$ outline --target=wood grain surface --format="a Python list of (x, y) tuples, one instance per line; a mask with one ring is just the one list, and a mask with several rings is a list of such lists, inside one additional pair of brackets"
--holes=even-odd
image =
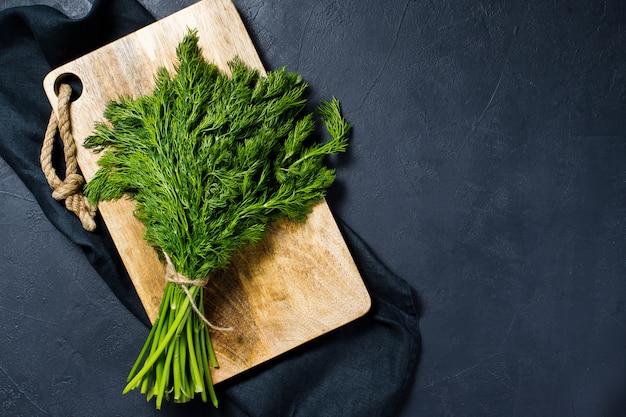
[[(232, 332), (211, 332), (220, 367), (214, 371), (214, 381), (219, 382), (266, 361), (358, 318), (370, 309), (370, 298), (326, 201), (316, 205), (305, 223), (279, 222), (270, 228), (264, 241), (235, 255), (230, 269), (213, 274), (205, 292), (205, 304), (209, 320), (218, 325), (234, 327)], [(155, 71), (161, 66), (173, 71), (176, 62), (175, 49), (190, 27), (197, 29), (205, 57), (226, 71), (228, 61), (237, 55), (249, 65), (265, 73), (260, 60), (235, 7), (229, 0), (211, 0), (198, 3), (50, 72), (44, 80), (44, 88), (52, 106), (56, 108), (56, 87), (70, 76), (80, 78), (83, 93), (71, 104), (72, 130), (78, 146), (79, 166), (88, 181), (98, 169), (97, 156), (82, 147), (83, 140), (92, 133), (95, 123), (102, 120), (106, 103), (122, 96), (136, 97), (152, 92)], [(164, 287), (164, 268), (153, 249), (142, 240), (143, 226), (133, 215), (134, 202), (125, 199), (114, 202), (99, 204), (99, 209), (150, 319), (154, 322)]]

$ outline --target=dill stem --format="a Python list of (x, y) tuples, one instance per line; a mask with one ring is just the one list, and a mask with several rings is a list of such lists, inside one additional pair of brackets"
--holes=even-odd
[[(214, 388), (209, 363), (209, 357), (213, 367), (217, 368), (218, 364), (214, 353), (208, 329), (204, 327), (204, 323), (200, 323), (200, 328), (196, 330), (195, 339), (195, 343), (199, 351), (203, 373), (202, 377), (203, 377), (209, 392), (209, 395), (214, 406), (218, 407), (218, 400)], [(202, 314), (205, 315), (204, 303), (201, 303), (199, 307)], [(206, 392), (202, 392), (202, 397), (203, 401), (206, 401)]]
[[(167, 314), (167, 310), (164, 306), (169, 303), (171, 291), (165, 291), (164, 296), (159, 309), (155, 323), (152, 327), (146, 340), (140, 352), (136, 361), (131, 369), (127, 378), (127, 382), (131, 380), (132, 375), (136, 372), (144, 357), (146, 352), (151, 345), (153, 339), (156, 333), (159, 333), (161, 328), (159, 318)], [(156, 338), (158, 339), (158, 335)]]
[[(124, 394), (136, 387), (146, 373), (148, 373), (158, 360), (172, 338), (177, 331), (179, 326), (184, 324), (184, 319), (188, 319), (191, 317), (189, 313), (190, 309), (190, 303), (189, 299), (185, 297), (180, 305), (177, 306), (176, 317), (172, 326), (167, 329), (167, 332), (159, 342), (156, 348), (148, 357), (142, 368), (138, 372), (131, 380), (123, 390)], [(175, 285), (168, 282), (165, 286), (171, 286)]]
[(192, 325), (193, 320), (188, 320), (186, 325), (187, 339), (190, 343), (188, 344), (190, 363), (190, 367), (192, 375), (192, 379), (194, 386), (194, 391), (199, 393), (203, 391), (203, 385), (200, 376), (198, 368), (198, 363), (196, 359), (196, 354), (193, 342)]
[(172, 357), (175, 350), (170, 348), (167, 353), (164, 366), (157, 380), (160, 381), (156, 397), (156, 408), (160, 410), (166, 388), (168, 385), (170, 372), (170, 368), (172, 361)]
[(174, 351), (174, 364), (173, 368), (174, 388), (174, 399), (177, 400), (181, 398), (182, 385), (181, 380), (180, 355), (179, 350), (180, 340), (177, 340), (176, 344), (172, 350)]

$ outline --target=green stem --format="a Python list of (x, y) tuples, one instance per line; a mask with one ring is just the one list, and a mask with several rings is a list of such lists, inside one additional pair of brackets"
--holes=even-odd
[[(174, 402), (186, 402), (193, 398), (195, 393), (200, 393), (201, 399), (205, 402), (210, 398), (214, 406), (219, 406), (214, 388), (209, 364), (217, 368), (217, 362), (211, 341), (208, 327), (192, 310), (190, 297), (174, 284), (168, 283), (165, 288), (163, 301), (150, 334), (133, 368), (126, 387), (123, 392), (126, 393), (134, 388), (141, 387), (141, 392), (147, 395), (148, 399), (156, 396), (156, 408), (160, 409), (164, 400), (168, 400), (173, 393)], [(199, 310), (204, 316), (203, 291), (202, 287), (192, 286), (189, 290), (193, 302), (197, 302)]]
[(182, 384), (181, 379), (180, 356), (179, 349), (180, 343), (180, 339), (178, 339), (177, 342), (173, 348), (174, 354), (174, 365), (173, 369), (174, 385), (174, 399), (177, 400), (181, 398)]
[(156, 325), (158, 323), (160, 324), (159, 318), (166, 314), (168, 310), (163, 306), (169, 304), (169, 300), (171, 292), (166, 289), (163, 299), (160, 306), (155, 323), (152, 327), (142, 349), (139, 354), (138, 357), (130, 371), (127, 379), (127, 383), (131, 378), (134, 373), (135, 373), (143, 359), (148, 348), (151, 344), (154, 337), (156, 333), (160, 332), (160, 326)]
[(192, 380), (194, 387), (194, 392), (202, 392), (203, 388), (202, 381), (199, 374), (198, 365), (196, 358), (195, 350), (193, 344), (192, 324), (192, 320), (188, 320), (186, 328), (187, 338), (191, 343), (188, 343), (188, 346), (190, 365)]
[(160, 384), (157, 391), (156, 408), (160, 410), (161, 406), (169, 380), (170, 372), (170, 368), (172, 361), (172, 357), (175, 349), (168, 349), (163, 369), (160, 374), (161, 375)]
[[(194, 328), (194, 345), (197, 351), (196, 354), (200, 363), (200, 376), (203, 381), (205, 381), (204, 377), (207, 370), (206, 363), (206, 354), (202, 353), (207, 351), (205, 347), (201, 342), (203, 338), (199, 337), (202, 331), (202, 327), (198, 327), (197, 324)], [(206, 390), (202, 390), (201, 395), (203, 402), (206, 402), (207, 400)]]
[[(159, 359), (163, 351), (167, 348), (168, 344), (178, 329), (184, 322), (183, 320), (189, 317), (189, 313), (190, 307), (189, 300), (186, 296), (177, 308), (176, 317), (172, 326), (168, 330), (164, 337), (160, 340), (158, 345), (154, 351), (150, 354), (141, 370), (135, 375), (123, 390), (124, 394), (135, 388), (144, 375), (149, 372), (151, 368)], [(171, 286), (171, 283), (167, 283), (166, 286)]]
[[(212, 365), (214, 364), (214, 367), (217, 367), (217, 362), (214, 354), (210, 355), (202, 355), (202, 361), (204, 372), (205, 381), (208, 388), (210, 397), (213, 404), (216, 408), (218, 406), (218, 402), (216, 394), (214, 389), (211, 372), (209, 366), (209, 358), (211, 355), (215, 362), (211, 361)], [(212, 353), (214, 348), (212, 348), (209, 334), (208, 329), (204, 328), (199, 338), (200, 340), (201, 352), (207, 352)]]

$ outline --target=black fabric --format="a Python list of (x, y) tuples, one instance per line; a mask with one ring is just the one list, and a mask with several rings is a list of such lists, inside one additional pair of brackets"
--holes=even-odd
[(42, 175), (39, 163), (39, 156), (42, 141), (51, 109), (42, 87), (43, 79), (49, 71), (118, 38), (152, 22), (152, 18), (140, 4), (129, 1), (99, 1), (87, 17), (74, 21), (52, 8), (41, 6), (10, 9), (0, 15), (0, 118), (3, 128), (0, 134), (0, 154), (29, 188), (53, 224), (83, 248), (92, 263), (122, 302), (147, 324), (148, 320), (142, 309), (138, 308), (137, 297), (107, 232), (100, 221), (95, 234), (86, 233), (81, 226), (66, 210), (64, 206), (51, 198), (50, 188)]
[[(417, 361), (419, 350), (419, 336), (416, 308), (411, 290), (407, 284), (384, 267), (353, 231), (341, 225), (373, 300), (372, 310), (365, 317), (217, 387), (223, 406), (216, 412), (208, 405), (195, 403), (174, 408), (168, 406), (163, 413), (178, 413), (184, 411), (186, 415), (279, 416), (391, 416), (406, 396)], [(118, 299), (147, 326), (147, 319), (102, 222), (94, 235), (84, 231), (76, 218), (50, 196), (50, 190), (39, 167), (38, 156), (50, 109), (42, 88), (42, 81), (47, 71), (151, 22), (152, 18), (139, 4), (131, 0), (103, 1), (96, 3), (91, 13), (83, 19), (73, 21), (54, 9), (36, 6), (9, 10), (0, 14), (0, 137), (0, 156), (9, 164), (32, 193), (50, 221), (74, 243), (78, 245)], [(65, 407), (55, 399), (38, 399), (33, 415), (67, 415), (72, 413), (72, 403)], [(88, 331), (94, 345), (119, 344), (120, 340)], [(22, 334), (24, 344), (40, 342), (37, 335)], [(131, 403), (126, 415), (133, 415), (146, 410)], [(67, 277), (51, 274), (48, 286)], [(105, 410), (89, 410), (88, 415), (107, 415)], [(32, 406), (33, 399), (25, 394), (21, 401)], [(19, 386), (18, 379), (5, 372), (9, 380)], [(123, 357), (119, 362), (132, 363), (133, 357)], [(117, 402), (113, 394), (106, 401)], [(99, 378), (96, 368), (93, 378)], [(63, 326), (76, 326), (65, 322)]]

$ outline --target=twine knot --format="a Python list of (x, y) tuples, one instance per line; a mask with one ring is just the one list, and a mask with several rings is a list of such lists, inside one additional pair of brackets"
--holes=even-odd
[[(41, 167), (48, 182), (53, 191), (51, 196), (58, 201), (65, 200), (66, 208), (76, 214), (85, 230), (92, 231), (96, 229), (95, 218), (97, 208), (89, 202), (82, 192), (85, 179), (78, 171), (78, 165), (76, 157), (77, 151), (71, 130), (69, 109), (72, 90), (68, 84), (62, 84), (59, 89), (58, 106), (57, 105), (58, 119), (54, 110), (51, 114), (44, 138), (40, 158)], [(66, 168), (65, 173), (65, 178), (61, 180), (52, 164), (52, 154), (57, 131), (63, 142), (63, 150)]]
[(166, 262), (166, 269), (165, 277), (166, 281), (177, 285), (184, 291), (190, 302), (191, 307), (201, 320), (211, 328), (215, 330), (224, 331), (232, 331), (233, 327), (220, 327), (211, 323), (199, 309), (194, 300), (192, 295), (189, 290), (189, 285), (203, 287), (208, 283), (209, 277), (207, 276), (201, 279), (196, 279), (192, 280), (177, 272), (168, 254), (163, 251)]
[(84, 177), (81, 175), (76, 173), (72, 173), (65, 178), (52, 192), (52, 197), (58, 201), (66, 199), (71, 196), (78, 193), (82, 193), (82, 188), (85, 183)]

